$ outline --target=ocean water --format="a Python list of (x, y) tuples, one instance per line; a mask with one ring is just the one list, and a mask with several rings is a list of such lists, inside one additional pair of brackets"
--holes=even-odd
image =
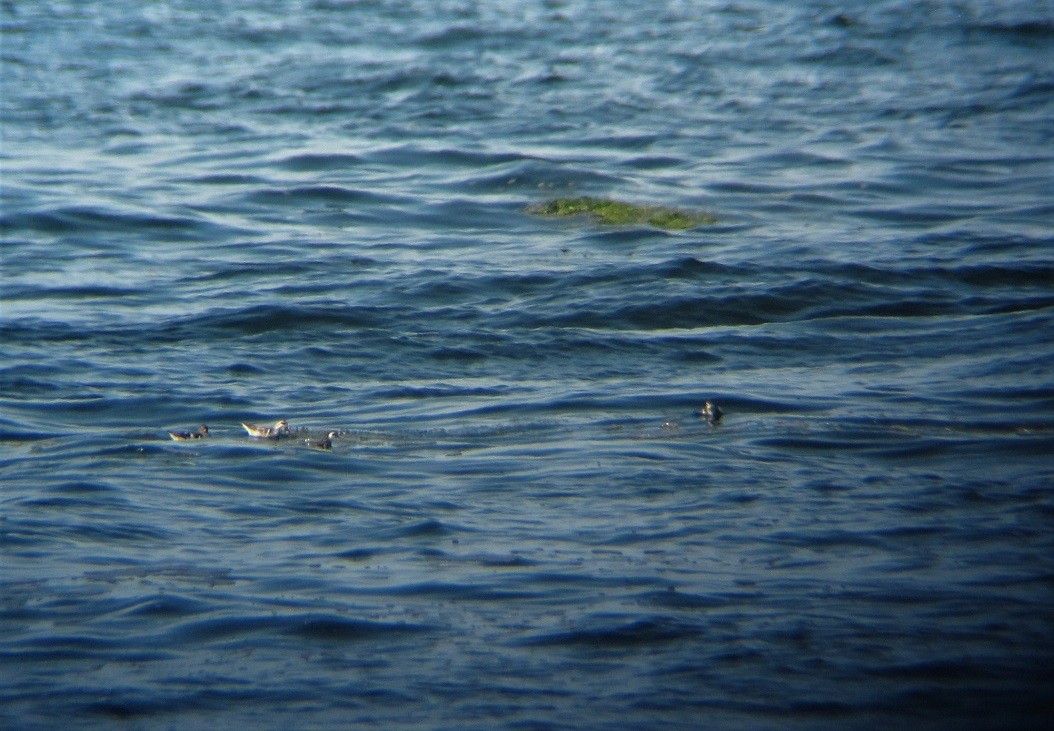
[[(498, 0), (185, 0), (85, 2), (2, 3), (0, 342), (0, 724), (5, 728), (767, 729), (1042, 728), (1054, 719), (1054, 288), (1054, 3), (1048, 0), (930, 2)], [(580, 194), (709, 211), (719, 222), (682, 232), (535, 216), (531, 205)], [(290, 420), (288, 439), (252, 440), (238, 423)], [(211, 438), (175, 443), (165, 433), (204, 424)], [(713, 427), (696, 414), (709, 398), (726, 412)], [(336, 430), (331, 452), (310, 444)]]

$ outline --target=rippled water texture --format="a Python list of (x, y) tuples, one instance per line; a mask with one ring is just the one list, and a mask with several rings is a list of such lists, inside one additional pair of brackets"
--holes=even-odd
[[(1051, 723), (1054, 650), (1054, 228), (1054, 6), (1050, 1), (698, 2), (223, 0), (68, 2), (2, 3), (2, 279), (0, 313), (0, 722), (4, 728), (329, 728), (474, 729), (1039, 728)], [(575, 195), (711, 212), (719, 222), (682, 232), (531, 215), (532, 206)], [(289, 419), (288, 439), (252, 440), (238, 424)], [(206, 423), (212, 437), (176, 443), (165, 434)], [(716, 426), (695, 415), (708, 398), (726, 413)], [(334, 430), (331, 451), (310, 446)]]

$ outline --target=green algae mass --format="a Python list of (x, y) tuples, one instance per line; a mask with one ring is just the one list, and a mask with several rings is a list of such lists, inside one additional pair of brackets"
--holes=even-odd
[(615, 225), (647, 224), (658, 228), (676, 230), (686, 230), (699, 225), (716, 223), (716, 218), (710, 214), (658, 206), (643, 206), (610, 199), (581, 197), (556, 199), (531, 209), (535, 213), (544, 216), (571, 216), (581, 214), (591, 214), (602, 224)]

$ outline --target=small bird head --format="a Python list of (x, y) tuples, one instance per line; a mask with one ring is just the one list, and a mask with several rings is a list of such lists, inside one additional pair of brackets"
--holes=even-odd
[(717, 422), (722, 418), (723, 413), (719, 406), (718, 406), (711, 401), (707, 400), (700, 411), (700, 417), (704, 418), (712, 424)]

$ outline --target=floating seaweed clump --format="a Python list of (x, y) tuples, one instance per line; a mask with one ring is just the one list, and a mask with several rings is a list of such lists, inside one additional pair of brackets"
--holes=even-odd
[(644, 206), (610, 199), (581, 197), (556, 199), (529, 209), (533, 213), (544, 216), (560, 217), (584, 214), (592, 215), (598, 222), (608, 225), (622, 225), (645, 224), (664, 229), (685, 230), (701, 225), (716, 223), (716, 218), (708, 213), (658, 206)]

